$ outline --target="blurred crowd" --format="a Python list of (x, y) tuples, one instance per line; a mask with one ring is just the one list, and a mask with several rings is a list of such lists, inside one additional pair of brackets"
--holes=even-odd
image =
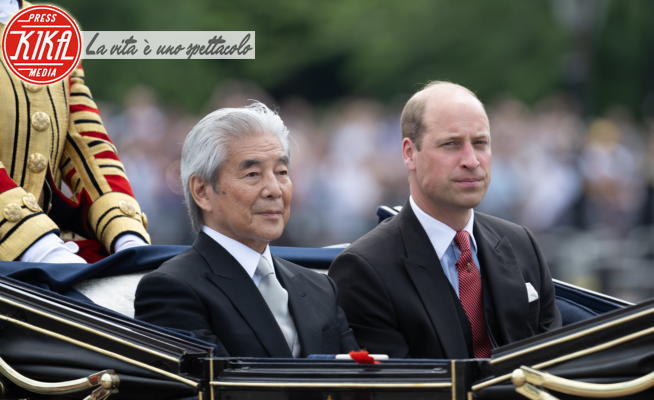
[[(479, 209), (525, 225), (534, 231), (542, 242), (556, 277), (633, 299), (654, 295), (651, 268), (654, 215), (654, 120), (636, 121), (629, 110), (616, 106), (600, 117), (589, 119), (582, 116), (574, 102), (563, 96), (552, 96), (530, 107), (513, 98), (499, 99), (487, 105), (492, 130), (493, 176), (489, 192)], [(125, 165), (136, 196), (149, 217), (151, 235), (155, 244), (189, 244), (193, 237), (184, 206), (179, 177), (179, 157), (183, 140), (190, 128), (205, 114), (217, 108), (246, 105), (250, 99), (256, 99), (276, 108), (291, 131), (291, 174), (294, 185), (292, 216), (285, 234), (276, 244), (316, 247), (350, 242), (369, 230), (377, 221), (375, 212), (378, 205), (402, 205), (406, 200), (408, 188), (400, 150), (399, 116), (402, 106), (384, 104), (368, 99), (345, 99), (331, 106), (318, 108), (301, 98), (291, 98), (276, 102), (266, 93), (250, 82), (229, 82), (216, 90), (202, 114), (193, 115), (165, 106), (145, 87), (134, 88), (121, 105), (101, 104), (105, 123)], [(629, 272), (630, 280), (623, 277), (626, 267)]]

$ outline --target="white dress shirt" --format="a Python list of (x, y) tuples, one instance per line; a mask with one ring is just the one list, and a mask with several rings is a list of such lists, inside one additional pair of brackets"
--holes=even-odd
[[(410, 206), (427, 235), (436, 253), (442, 267), (444, 273), (457, 295), (459, 295), (458, 272), (456, 268), (456, 263), (461, 253), (458, 247), (454, 241), (456, 231), (449, 226), (429, 215), (424, 211), (415, 203), (414, 199), (410, 196), (409, 200)], [(474, 262), (479, 270), (479, 263), (477, 255), (477, 247), (475, 238), (473, 234), (474, 215), (473, 211), (463, 230), (469, 233), (471, 240), (471, 249)]]
[(269, 246), (266, 247), (263, 253), (260, 253), (238, 241), (212, 229), (205, 225), (202, 227), (202, 231), (223, 247), (238, 262), (258, 288), (261, 277), (257, 274), (255, 274), (259, 261), (262, 256), (273, 266), (274, 265)]
[[(271, 256), (270, 247), (267, 245), (263, 253), (260, 253), (238, 241), (212, 229), (205, 225), (201, 229), (209, 236), (224, 248), (229, 254), (233, 256), (253, 281), (258, 289), (261, 279), (261, 275), (256, 272), (259, 262), (262, 257), (266, 259), (272, 268), (276, 280), (276, 274), (274, 268), (274, 264)], [(291, 350), (293, 357), (299, 357), (301, 350), (300, 342), (296, 340), (294, 345), (289, 346)], [(289, 325), (294, 331), (295, 338), (299, 337), (294, 325)], [(284, 330), (280, 324), (280, 329)]]

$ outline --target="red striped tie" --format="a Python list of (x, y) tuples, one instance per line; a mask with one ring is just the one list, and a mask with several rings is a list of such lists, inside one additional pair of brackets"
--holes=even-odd
[(461, 252), (456, 264), (459, 277), (459, 298), (470, 323), (473, 340), (473, 353), (475, 358), (486, 358), (490, 357), (492, 347), (489, 340), (483, 310), (482, 288), (480, 275), (478, 270), (473, 261), (468, 232), (462, 231), (457, 232), (454, 240)]

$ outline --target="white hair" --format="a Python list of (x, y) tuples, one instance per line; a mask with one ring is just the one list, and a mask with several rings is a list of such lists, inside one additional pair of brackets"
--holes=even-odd
[(256, 101), (246, 107), (238, 108), (225, 108), (214, 111), (204, 117), (190, 130), (183, 144), (180, 169), (184, 195), (192, 226), (196, 231), (200, 231), (203, 224), (202, 213), (191, 194), (189, 185), (191, 177), (196, 176), (204, 182), (212, 185), (213, 190), (217, 190), (217, 179), (219, 171), (227, 157), (227, 149), (230, 142), (240, 137), (267, 133), (276, 135), (286, 156), (290, 158), (288, 138), (289, 132), (278, 114), (262, 103)]

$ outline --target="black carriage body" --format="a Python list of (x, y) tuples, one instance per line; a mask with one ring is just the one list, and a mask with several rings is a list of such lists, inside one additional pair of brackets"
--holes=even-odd
[[(113, 369), (120, 378), (119, 391), (108, 398), (140, 399), (196, 398), (201, 399), (452, 399), (522, 399), (511, 380), (513, 371), (524, 365), (577, 381), (607, 383), (627, 381), (654, 372), (654, 300), (635, 305), (556, 281), (557, 302), (568, 324), (560, 329), (497, 349), (490, 360), (388, 360), (376, 365), (326, 359), (273, 359), (213, 358), (211, 345), (177, 333), (164, 330), (105, 309), (7, 278), (0, 278), (0, 357), (21, 374), (40, 381), (49, 382), (75, 379), (106, 369)], [(324, 269), (340, 249), (310, 249), (276, 248), (272, 251), (278, 255), (314, 268)], [(3, 377), (4, 398), (63, 398), (35, 394), (20, 388)], [(632, 395), (614, 398), (654, 399), (654, 390), (649, 388)], [(165, 250), (161, 260), (148, 256), (148, 268), (173, 254), (179, 250)], [(572, 396), (549, 391), (558, 398), (587, 398), (579, 395)], [(91, 390), (65, 396), (81, 399)], [(156, 245), (145, 250), (150, 253), (158, 251)], [(131, 262), (123, 254), (120, 263)]]

